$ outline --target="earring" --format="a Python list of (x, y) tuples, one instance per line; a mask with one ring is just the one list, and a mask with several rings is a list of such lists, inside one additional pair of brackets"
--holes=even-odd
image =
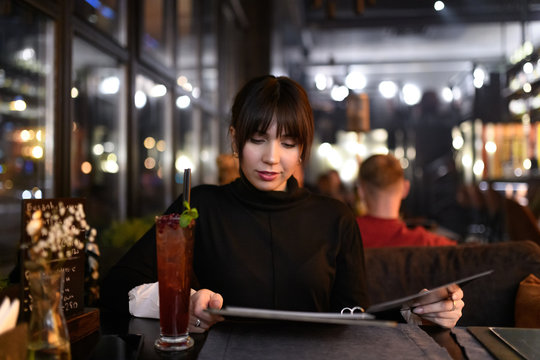
[(233, 151), (233, 156), (234, 158), (238, 158), (238, 153), (235, 151)]

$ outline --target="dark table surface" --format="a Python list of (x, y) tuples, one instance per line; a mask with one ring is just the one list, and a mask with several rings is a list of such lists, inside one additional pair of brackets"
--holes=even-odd
[(208, 334), (191, 334), (195, 342), (194, 347), (184, 352), (169, 354), (157, 352), (152, 345), (159, 334), (159, 320), (138, 318), (101, 312), (100, 330), (72, 344), (72, 356), (74, 360), (89, 360), (105, 358), (112, 359), (224, 359), (255, 359), (259, 360), (291, 358), (302, 359), (326, 359), (330, 358), (353, 359), (361, 357), (365, 359), (413, 359), (418, 358), (441, 359), (494, 359), (465, 329), (448, 330), (435, 327), (419, 327), (400, 323), (395, 327), (320, 324), (282, 321), (227, 321), (215, 325)]

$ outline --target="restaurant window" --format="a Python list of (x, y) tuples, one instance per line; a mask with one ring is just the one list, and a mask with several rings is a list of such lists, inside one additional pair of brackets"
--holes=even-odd
[(167, 131), (169, 102), (168, 90), (166, 86), (143, 75), (138, 75), (136, 79), (135, 106), (137, 110), (136, 115), (136, 134), (134, 146), (137, 178), (135, 183), (136, 189), (135, 193), (134, 210), (136, 216), (143, 216), (160, 213), (168, 206), (167, 199), (167, 185), (170, 172), (171, 144), (171, 132)]
[(143, 28), (141, 41), (142, 57), (148, 55), (154, 59), (158, 60), (163, 65), (168, 66), (172, 66), (172, 40), (173, 28), (172, 30), (173, 17), (169, 8), (170, 2), (163, 0), (143, 0)]
[(73, 103), (73, 121), (71, 143), (71, 192), (73, 196), (85, 198), (85, 206), (89, 222), (100, 231), (108, 227), (112, 221), (122, 218), (123, 200), (122, 176), (125, 170), (124, 119), (125, 84), (123, 67), (113, 58), (107, 55), (80, 39), (75, 38), (73, 45), (73, 85), (71, 91)]
[(218, 8), (216, 0), (204, 0), (204, 11), (201, 11), (202, 18), (201, 51), (201, 100), (205, 105), (202, 109), (202, 128), (206, 130), (201, 133), (201, 181), (204, 183), (217, 183), (217, 168), (216, 161), (219, 154), (219, 131), (226, 132), (228, 128), (228, 123), (220, 124), (217, 116), (218, 102), (218, 58), (217, 35), (217, 10)]
[(120, 45), (126, 45), (126, 0), (76, 0), (74, 7), (75, 13), (87, 22), (94, 26), (108, 35), (112, 36)]
[(182, 191), (183, 175), (183, 170), (189, 167), (192, 171), (192, 184), (200, 183), (199, 174), (199, 158), (200, 140), (198, 135), (200, 131), (200, 109), (195, 104), (200, 95), (200, 73), (199, 69), (200, 49), (198, 36), (200, 25), (194, 12), (195, 4), (193, 0), (177, 0), (176, 6), (177, 12), (176, 46), (177, 52), (176, 58), (178, 94), (176, 101), (177, 122), (175, 148), (175, 190), (179, 195)]
[(218, 57), (217, 34), (217, 16), (216, 12), (217, 6), (215, 0), (205, 0), (205, 7), (202, 13), (201, 55), (201, 81), (202, 93), (205, 103), (211, 104), (212, 108), (217, 108), (218, 84)]
[(217, 171), (216, 160), (218, 155), (219, 141), (218, 131), (226, 132), (228, 127), (226, 123), (219, 129), (219, 123), (216, 116), (217, 110), (218, 81), (217, 60), (217, 2), (213, 0), (177, 0), (177, 54), (176, 58), (177, 66), (177, 82), (181, 101), (176, 104), (180, 108), (176, 155), (176, 183), (181, 186), (181, 176), (185, 167), (192, 165), (193, 183), (217, 183)]
[(52, 197), (53, 178), (54, 100), (54, 24), (50, 19), (36, 12), (9, 1), (0, 8), (0, 198), (0, 258), (1, 280), (13, 264), (21, 230), (21, 199)]
[(199, 72), (200, 54), (199, 37), (200, 21), (198, 21), (194, 12), (194, 7), (193, 0), (177, 0), (177, 29), (176, 44), (177, 54), (176, 58), (177, 64), (177, 84), (185, 91), (191, 93), (197, 98), (200, 94), (200, 87)]

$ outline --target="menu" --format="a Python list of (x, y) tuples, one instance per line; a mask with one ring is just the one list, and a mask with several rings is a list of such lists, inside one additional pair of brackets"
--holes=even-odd
[(474, 280), (491, 274), (494, 270), (490, 270), (472, 275), (416, 294), (381, 303), (370, 306), (365, 312), (352, 312), (350, 308), (345, 308), (342, 313), (306, 312), (274, 310), (228, 306), (221, 309), (215, 309), (209, 308), (205, 310), (210, 313), (226, 317), (293, 321), (325, 323), (355, 325), (380, 326), (397, 326), (396, 322), (390, 321), (377, 320), (374, 314), (382, 311), (399, 308), (404, 309), (403, 305), (411, 307), (430, 304), (449, 298), (448, 287), (454, 284), (462, 286)]
[(253, 308), (237, 307), (228, 306), (221, 309), (215, 309), (209, 308), (205, 310), (210, 313), (220, 315), (226, 317), (234, 317), (255, 319), (278, 320), (323, 323), (351, 325), (378, 326), (396, 326), (397, 322), (375, 320), (375, 316), (365, 313), (345, 313), (313, 312), (293, 311), (273, 310)]
[[(69, 250), (70, 257), (62, 262), (55, 259), (50, 262), (51, 266), (54, 271), (60, 271), (64, 273), (64, 287), (62, 295), (62, 304), (65, 316), (68, 318), (81, 313), (84, 311), (84, 285), (85, 255), (84, 250), (79, 249), (74, 246), (70, 246), (67, 250)], [(31, 219), (33, 213), (39, 210), (44, 213), (56, 213), (61, 212), (60, 208), (64, 211), (71, 213), (80, 206), (84, 206), (84, 199), (78, 198), (55, 198), (53, 199), (31, 199), (23, 200), (22, 216), (21, 245), (26, 245), (31, 244), (32, 240), (26, 230), (26, 226)], [(32, 301), (28, 281), (28, 269), (25, 268), (25, 261), (29, 259), (28, 254), (24, 251), (21, 252), (22, 290), (22, 314), (23, 318), (28, 318), (32, 308)], [(55, 220), (50, 217), (43, 217), (43, 228), (49, 228), (54, 221), (62, 221), (62, 216)], [(76, 238), (84, 244), (85, 238), (85, 232), (81, 231)], [(45, 235), (41, 235), (40, 239), (45, 239)]]

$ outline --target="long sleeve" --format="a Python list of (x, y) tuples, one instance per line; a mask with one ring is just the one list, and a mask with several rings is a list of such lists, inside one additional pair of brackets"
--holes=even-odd
[(369, 305), (369, 299), (366, 284), (366, 278), (363, 246), (361, 237), (358, 226), (353, 216), (342, 216), (339, 233), (341, 247), (337, 259), (337, 267), (335, 284), (332, 292), (333, 296), (331, 303), (334, 311), (339, 311), (344, 307), (362, 306), (365, 310)]
[[(226, 305), (302, 311), (340, 311), (344, 306), (368, 306), (362, 240), (354, 215), (346, 205), (334, 199), (313, 194), (306, 190), (297, 187), (296, 179), (288, 182), (288, 192), (261, 192), (241, 178), (225, 186), (201, 185), (193, 188), (191, 194), (191, 206), (198, 209), (199, 217), (196, 221), (193, 270), (196, 282), (192, 284), (192, 288), (206, 288), (221, 294)], [(155, 229), (151, 228), (111, 270), (103, 282), (102, 291), (103, 306), (124, 313), (128, 313), (128, 293), (134, 286), (157, 281)], [(181, 196), (166, 212), (178, 212), (182, 210)]]

